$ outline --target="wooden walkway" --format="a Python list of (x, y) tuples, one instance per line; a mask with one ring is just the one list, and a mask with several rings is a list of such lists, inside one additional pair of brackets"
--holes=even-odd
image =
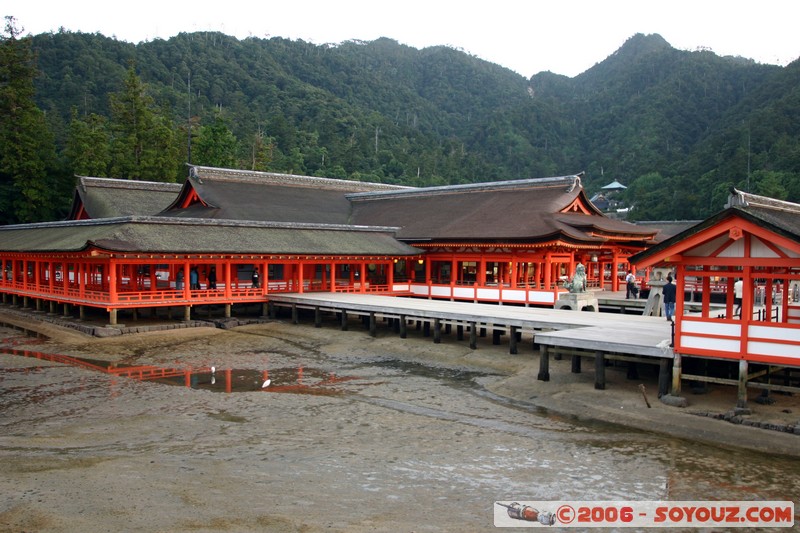
[[(272, 305), (297, 309), (312, 309), (319, 313), (323, 311), (370, 317), (370, 331), (374, 334), (374, 321), (379, 318), (423, 321), (436, 328), (445, 325), (484, 328), (509, 334), (511, 344), (515, 343), (515, 336), (509, 333), (526, 333), (533, 335), (533, 346), (547, 346), (672, 359), (673, 353), (670, 347), (672, 331), (671, 324), (663, 318), (626, 314), (570, 311), (516, 306), (507, 306), (363, 294), (333, 293), (271, 294), (269, 300)], [(436, 342), (436, 332), (434, 328), (434, 342)]]
[(636, 363), (659, 365), (659, 395), (667, 393), (672, 376), (673, 351), (671, 347), (672, 323), (660, 317), (625, 314), (550, 309), (470, 303), (403, 297), (343, 293), (271, 294), (268, 305), (291, 308), (293, 322), (298, 323), (298, 309), (312, 309), (315, 313), (315, 326), (321, 327), (321, 312), (333, 312), (339, 314), (342, 329), (347, 329), (348, 315), (359, 315), (368, 320), (370, 335), (376, 335), (376, 323), (379, 318), (388, 319), (402, 338), (406, 338), (407, 321), (423, 322), (427, 333), (432, 329), (433, 343), (440, 343), (442, 326), (456, 326), (457, 340), (463, 340), (465, 329), (469, 332), (469, 347), (476, 350), (478, 333), (491, 330), (494, 344), (499, 344), (501, 334), (507, 334), (510, 354), (517, 354), (519, 341), (524, 333), (532, 335), (532, 349), (540, 354), (538, 380), (550, 381), (549, 358), (552, 352), (557, 358), (566, 353), (572, 358), (572, 372), (581, 372), (581, 359), (589, 357), (594, 361), (595, 389), (605, 389), (605, 368), (607, 360), (621, 360), (627, 363), (631, 377), (636, 376)]

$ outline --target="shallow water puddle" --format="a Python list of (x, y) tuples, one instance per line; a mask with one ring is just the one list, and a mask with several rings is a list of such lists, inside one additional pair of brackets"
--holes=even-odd
[(75, 366), (118, 376), (144, 381), (149, 381), (217, 392), (240, 392), (259, 391), (263, 392), (326, 395), (340, 394), (344, 392), (339, 386), (344, 383), (357, 379), (356, 377), (340, 377), (331, 372), (301, 367), (270, 370), (234, 369), (218, 369), (214, 367), (186, 368), (168, 368), (149, 365), (127, 365), (93, 359), (5, 347), (0, 347), (0, 353), (37, 359)]

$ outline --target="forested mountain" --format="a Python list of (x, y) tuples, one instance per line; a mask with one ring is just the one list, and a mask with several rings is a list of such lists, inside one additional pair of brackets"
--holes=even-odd
[[(511, 71), (446, 46), (416, 50), (389, 39), (322, 46), (279, 38), (241, 40), (217, 33), (184, 33), (170, 39), (132, 44), (98, 35), (62, 31), (27, 38), (35, 60), (35, 104), (45, 114), (58, 157), (49, 174), (59, 175), (52, 200), (67, 207), (74, 174), (171, 181), (182, 180), (190, 153), (192, 163), (423, 186), (566, 175), (586, 170), (584, 184), (591, 193), (615, 179), (628, 186), (623, 198), (632, 208), (630, 216), (637, 219), (699, 219), (721, 209), (730, 186), (800, 202), (800, 60), (784, 68), (702, 51), (677, 51), (658, 35), (634, 35), (611, 56), (573, 79), (543, 71), (529, 80)], [(0, 203), (12, 192), (0, 167)], [(5, 222), (32, 218), (5, 216)]]

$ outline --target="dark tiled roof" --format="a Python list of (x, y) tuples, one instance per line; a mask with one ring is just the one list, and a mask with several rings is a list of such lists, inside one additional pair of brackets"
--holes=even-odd
[(420, 251), (395, 240), (392, 234), (393, 228), (367, 228), (351, 226), (326, 226), (302, 224), (278, 224), (221, 220), (177, 219), (162, 217), (124, 217), (112, 219), (57, 222), (0, 227), (0, 249), (5, 251), (46, 252), (70, 252), (81, 251), (94, 246), (108, 251), (154, 253), (210, 253), (255, 254), (341, 255), (417, 255)]
[(700, 220), (683, 220), (679, 221), (639, 221), (635, 222), (635, 225), (657, 231), (654, 241), (661, 242), (675, 235), (684, 231), (701, 222)]
[[(446, 241), (459, 240), (526, 240), (535, 242), (561, 236), (571, 240), (587, 242), (602, 242), (608, 239), (597, 235), (602, 234), (612, 237), (619, 235), (647, 240), (654, 232), (623, 221), (607, 218), (594, 208), (585, 195), (578, 176), (563, 177), (432, 188), (423, 188), (406, 191), (356, 194), (348, 195), (353, 205), (353, 221), (359, 224), (382, 224), (400, 227), (397, 237), (410, 242), (426, 240)], [(593, 214), (573, 213), (559, 213), (577, 200)]]
[[(382, 184), (261, 172), (240, 171), (196, 166), (190, 168), (190, 176), (181, 195), (169, 209), (164, 212), (164, 216), (287, 222), (298, 222), (324, 224), (348, 224), (350, 216), (350, 204), (344, 194), (357, 192), (395, 190), (408, 188)], [(196, 203), (185, 208), (178, 207), (192, 188), (204, 204)]]
[(71, 211), (68, 219), (76, 220), (81, 206), (89, 217), (95, 219), (134, 215), (155, 215), (171, 204), (177, 196), (181, 189), (181, 184), (104, 178), (84, 177), (79, 177), (75, 192)]

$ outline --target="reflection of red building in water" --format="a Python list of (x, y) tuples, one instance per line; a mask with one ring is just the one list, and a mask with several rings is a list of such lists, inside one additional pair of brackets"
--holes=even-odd
[(558, 296), (560, 281), (581, 261), (587, 268), (589, 286), (618, 290), (618, 272), (626, 268), (628, 257), (652, 244), (657, 230), (604, 217), (587, 199), (578, 176), (429, 188), (412, 188), (361, 182), (191, 166), (189, 178), (181, 185), (86, 178), (79, 180), (69, 221), (0, 227), (1, 291), (4, 297), (33, 299), (38, 307), (60, 304), (107, 309), (114, 325), (118, 310), (165, 306), (184, 306), (187, 318), (192, 305), (224, 304), (228, 314), (233, 303), (266, 302), (270, 293), (318, 291), (379, 292), (458, 300), (552, 306)]

